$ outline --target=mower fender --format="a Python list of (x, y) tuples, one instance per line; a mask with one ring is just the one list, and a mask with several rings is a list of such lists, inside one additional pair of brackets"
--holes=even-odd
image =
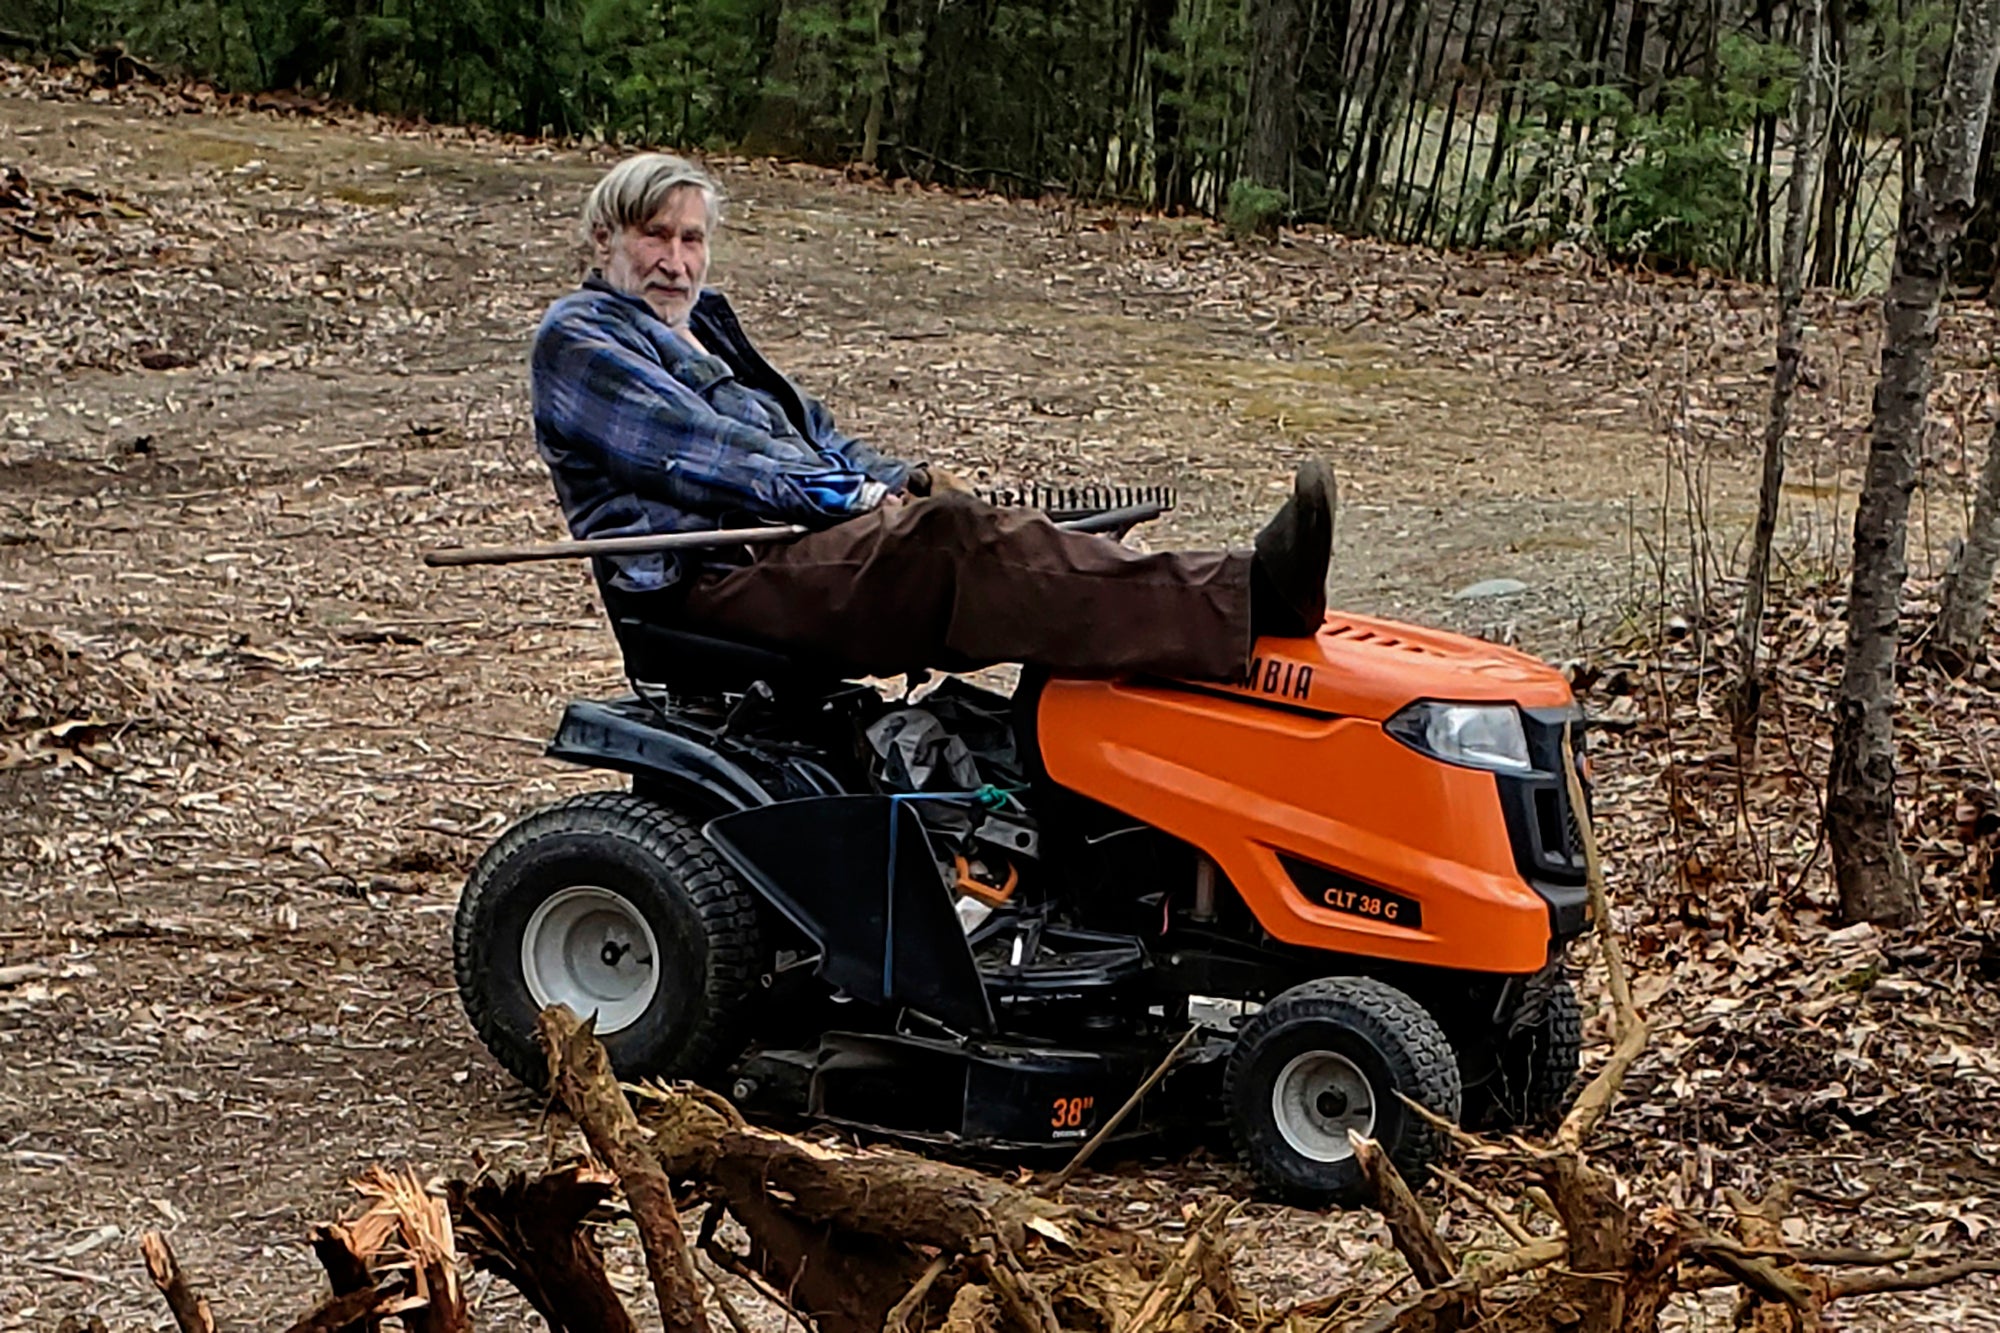
[(745, 768), (697, 741), (658, 726), (614, 702), (577, 701), (568, 705), (546, 755), (583, 766), (624, 772), (633, 776), (636, 784), (665, 786), (715, 814), (770, 805), (776, 798)]

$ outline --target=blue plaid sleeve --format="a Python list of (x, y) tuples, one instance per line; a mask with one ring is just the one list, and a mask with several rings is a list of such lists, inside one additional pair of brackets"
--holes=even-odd
[(882, 453), (863, 441), (845, 434), (836, 427), (831, 413), (818, 399), (801, 392), (808, 419), (809, 434), (816, 446), (892, 490), (901, 488), (910, 476), (911, 464)]
[(550, 318), (538, 333), (531, 363), (532, 389), (538, 423), (574, 445), (595, 452), (606, 472), (622, 485), (696, 513), (750, 512), (773, 520), (817, 526), (869, 510), (878, 504), (887, 485), (841, 458), (840, 465), (803, 457), (762, 431), (719, 413), (652, 357), (626, 343), (613, 326), (580, 310)]

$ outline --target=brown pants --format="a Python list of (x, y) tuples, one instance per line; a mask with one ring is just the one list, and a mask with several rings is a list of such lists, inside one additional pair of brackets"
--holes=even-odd
[(1243, 671), (1251, 648), (1250, 553), (1142, 554), (1106, 537), (1063, 531), (1035, 510), (996, 507), (953, 493), (870, 513), (780, 547), (767, 547), (750, 566), (699, 576), (678, 600), (675, 621), (687, 628), (765, 643), (855, 674), (892, 675), (927, 667), (964, 671), (1003, 662), (1021, 662), (1076, 676), (1145, 672), (1213, 679), (1227, 679)]

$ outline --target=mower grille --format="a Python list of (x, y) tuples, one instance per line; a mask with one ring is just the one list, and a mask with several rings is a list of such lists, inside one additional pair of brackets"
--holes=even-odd
[(1581, 885), (1585, 872), (1581, 819), (1587, 818), (1588, 786), (1585, 790), (1586, 810), (1574, 810), (1562, 772), (1562, 739), (1564, 722), (1570, 723), (1573, 758), (1580, 767), (1583, 757), (1581, 720), (1560, 712), (1526, 709), (1522, 713), (1530, 757), (1536, 772), (1531, 776), (1502, 776), (1501, 788), (1517, 859), (1525, 876)]
[(1570, 801), (1564, 799), (1562, 803), (1564, 818), (1564, 843), (1565, 851), (1572, 864), (1581, 869), (1585, 868), (1586, 860), (1585, 842), (1575, 808)]
[(1364, 627), (1346, 623), (1334, 623), (1322, 632), (1330, 637), (1339, 638), (1358, 644), (1367, 644), (1377, 648), (1397, 650), (1408, 653), (1435, 655), (1434, 650), (1422, 644), (1411, 642), (1380, 629)]
[(1557, 939), (1571, 938), (1587, 925), (1586, 863), (1582, 821), (1588, 818), (1590, 791), (1585, 783), (1583, 810), (1574, 809), (1563, 773), (1562, 739), (1565, 725), (1569, 725), (1573, 754), (1580, 771), (1583, 755), (1583, 717), (1570, 710), (1523, 709), (1523, 722), (1534, 773), (1496, 775), (1503, 812), (1518, 867), (1526, 882), (1550, 903), (1552, 926)]
[(1532, 793), (1539, 836), (1538, 854), (1545, 870), (1567, 871), (1581, 875), (1584, 870), (1583, 840), (1575, 812), (1563, 787), (1537, 787)]

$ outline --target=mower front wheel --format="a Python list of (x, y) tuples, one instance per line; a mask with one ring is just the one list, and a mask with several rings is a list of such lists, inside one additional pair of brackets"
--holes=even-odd
[(760, 933), (755, 900), (686, 817), (651, 800), (625, 793), (596, 791), (533, 812), (511, 828), (483, 855), (463, 891), (454, 922), (454, 962), (462, 1004), (481, 1040), (504, 1067), (529, 1086), (542, 1087), (548, 1074), (535, 1029), (542, 1008), (563, 1003), (583, 1018), (591, 1018), (620, 1078), (701, 1078), (738, 1056), (759, 973)]
[(1374, 979), (1341, 976), (1308, 982), (1277, 995), (1243, 1029), (1226, 1067), (1225, 1097), (1232, 1133), (1242, 1158), (1264, 1186), (1287, 1201), (1309, 1206), (1357, 1204), (1370, 1194), (1347, 1134), (1351, 1130), (1376, 1140), (1412, 1187), (1421, 1184), (1442, 1145), (1442, 1133), (1405, 1107), (1398, 1093), (1451, 1120), (1459, 1116), (1462, 1094), (1458, 1065), (1447, 1037), (1429, 1013), (1405, 992)]
[(1568, 976), (1558, 976), (1542, 998), (1538, 1020), (1497, 1038), (1489, 1051), (1480, 1052), (1485, 1067), (1482, 1075), (1467, 1078), (1464, 1123), (1474, 1128), (1492, 1130), (1550, 1128), (1570, 1106), (1569, 1094), (1581, 1064), (1582, 1014), (1578, 998)]

